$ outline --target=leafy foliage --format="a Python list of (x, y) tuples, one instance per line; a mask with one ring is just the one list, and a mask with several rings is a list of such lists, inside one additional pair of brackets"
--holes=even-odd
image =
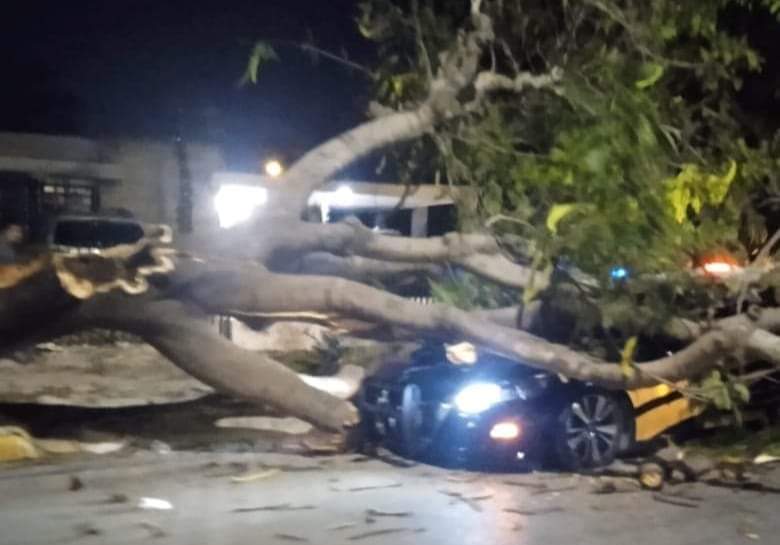
[[(484, 60), (484, 68), (510, 75), (522, 70), (538, 73), (561, 67), (564, 78), (558, 90), (494, 96), (471, 116), (451, 121), (425, 141), (406, 148), (399, 159), (417, 157), (406, 165), (414, 177), (423, 178), (442, 171), (449, 183), (470, 185), (478, 192), (478, 203), (460, 203), (461, 229), (483, 229), (487, 223), (501, 237), (526, 240), (523, 257), (542, 273), (562, 264), (594, 276), (602, 289), (586, 289), (582, 296), (599, 311), (594, 327), (611, 330), (621, 344), (634, 335), (652, 334), (669, 315), (703, 316), (723, 303), (723, 290), (684, 274), (699, 255), (723, 249), (744, 259), (767, 239), (763, 205), (770, 181), (780, 172), (776, 127), (754, 124), (741, 110), (737, 97), (745, 77), (762, 69), (763, 59), (745, 37), (730, 31), (729, 19), (745, 11), (778, 14), (777, 0), (696, 0), (684, 3), (673, 0), (571, 0), (560, 2), (520, 0), (513, 2), (482, 2), (494, 22), (496, 39)], [(400, 109), (425, 97), (430, 72), (437, 69), (439, 56), (466, 20), (468, 3), (413, 2), (408, 10), (386, 0), (365, 2), (360, 22), (366, 36), (378, 42), (383, 63), (376, 95), (385, 104)], [(630, 270), (631, 282), (613, 282), (609, 273), (616, 265)], [(532, 291), (521, 297), (526, 301), (542, 294)], [(421, 164), (419, 156), (434, 158)]]

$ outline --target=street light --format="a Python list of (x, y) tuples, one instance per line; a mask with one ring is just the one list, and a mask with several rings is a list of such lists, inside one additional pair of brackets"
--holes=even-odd
[(214, 203), (219, 219), (219, 223), (222, 228), (229, 228), (250, 218), (256, 208), (266, 203), (268, 198), (267, 189), (263, 187), (235, 184), (222, 184), (214, 198)]
[(284, 168), (281, 162), (277, 160), (273, 159), (266, 162), (264, 166), (264, 170), (267, 175), (273, 178), (279, 177), (284, 172)]

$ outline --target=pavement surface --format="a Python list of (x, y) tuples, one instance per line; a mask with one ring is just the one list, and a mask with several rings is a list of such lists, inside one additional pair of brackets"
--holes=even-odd
[[(401, 464), (350, 455), (319, 457), (268, 453), (156, 452), (129, 449), (114, 455), (59, 457), (53, 462), (0, 466), (0, 544), (5, 545), (72, 543), (116, 544), (159, 543), (203, 545), (296, 543), (335, 544), (359, 543), (384, 545), (423, 544), (439, 545), (598, 544), (664, 545), (687, 544), (780, 543), (779, 494), (731, 489), (696, 483), (665, 489), (663, 499), (686, 505), (674, 505), (624, 482), (617, 493), (595, 494), (596, 477), (550, 473), (494, 474), (459, 472), (423, 465)], [(780, 468), (768, 469), (763, 481), (780, 484)], [(138, 506), (145, 502), (171, 509), (145, 509)]]

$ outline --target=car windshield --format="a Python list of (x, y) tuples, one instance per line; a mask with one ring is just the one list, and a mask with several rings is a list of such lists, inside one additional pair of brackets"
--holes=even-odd
[(136, 242), (143, 237), (143, 230), (138, 224), (131, 222), (114, 221), (95, 219), (86, 220), (70, 219), (59, 221), (56, 226), (53, 239), (54, 244), (63, 246), (76, 247), (106, 248), (122, 244), (130, 244)]

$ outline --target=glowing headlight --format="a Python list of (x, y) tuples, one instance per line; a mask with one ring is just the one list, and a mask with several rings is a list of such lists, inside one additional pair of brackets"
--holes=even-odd
[(488, 383), (476, 383), (465, 387), (454, 397), (454, 403), (457, 409), (462, 413), (475, 414), (485, 411), (502, 400), (502, 389), (498, 384)]

